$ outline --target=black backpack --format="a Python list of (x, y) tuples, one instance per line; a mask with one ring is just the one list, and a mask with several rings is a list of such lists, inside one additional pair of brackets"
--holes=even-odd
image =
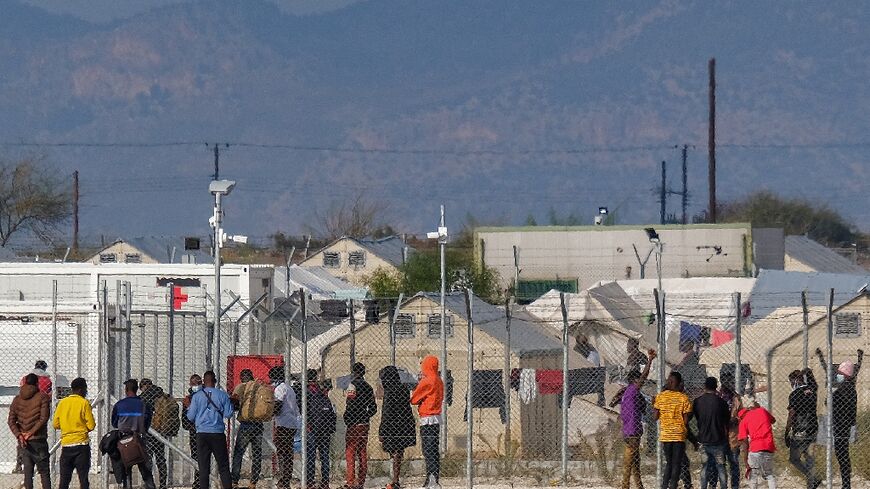
[(311, 433), (315, 435), (331, 435), (335, 433), (336, 429), (336, 413), (334, 408), (328, 397), (321, 393), (309, 395), (308, 402), (308, 419)]

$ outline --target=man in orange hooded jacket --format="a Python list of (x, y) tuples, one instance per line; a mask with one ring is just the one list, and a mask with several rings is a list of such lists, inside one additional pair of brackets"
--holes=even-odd
[(444, 398), (444, 384), (439, 375), (439, 361), (437, 357), (430, 355), (424, 358), (421, 363), (421, 369), (422, 377), (411, 397), (411, 403), (417, 406), (421, 425), (420, 429), (422, 448), (426, 466), (426, 481), (423, 487), (429, 487), (431, 482), (439, 486), (440, 474), (440, 461), (439, 446), (441, 415)]

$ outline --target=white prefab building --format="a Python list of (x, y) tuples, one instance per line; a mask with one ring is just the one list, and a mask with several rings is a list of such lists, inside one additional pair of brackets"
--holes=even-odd
[[(579, 292), (599, 282), (656, 277), (656, 258), (644, 226), (588, 226), (572, 227), (550, 226), (484, 228), (475, 229), (475, 252), (477, 261), (495, 269), (505, 287), (511, 284), (519, 267), (518, 295), (523, 299), (533, 300), (552, 288), (568, 292)], [(761, 268), (782, 269), (782, 230), (753, 230), (749, 224), (723, 224), (719, 225), (674, 225), (654, 226), (664, 246), (662, 261), (662, 275), (666, 278), (709, 277), (749, 277)], [(517, 263), (513, 247), (517, 248)]]
[[(214, 267), (207, 265), (195, 265), (56, 263), (2, 263), (0, 267), (0, 355), (4, 359), (0, 368), (0, 416), (5, 416), (22, 377), (33, 369), (36, 359), (46, 361), (58, 395), (64, 395), (72, 378), (83, 377), (88, 380), (90, 397), (119, 396), (119, 386), (127, 378), (152, 378), (155, 384), (178, 397), (185, 393), (189, 374), (204, 372), (209, 352), (219, 376), (225, 371), (227, 354), (256, 352), (258, 335), (249, 316), (242, 318), (246, 307), (265, 294), (264, 302), (271, 299), (273, 268), (230, 264), (222, 267), (221, 295), (223, 308), (229, 308), (217, 332), (211, 325), (214, 321)], [(16, 462), (15, 443), (0, 442), (0, 472), (10, 472)], [(101, 406), (95, 413), (98, 417), (98, 435), (105, 432), (107, 413)], [(171, 308), (170, 283), (175, 291), (175, 307)], [(209, 340), (220, 336), (220, 354), (217, 342)], [(56, 302), (52, 297), (56, 282)]]

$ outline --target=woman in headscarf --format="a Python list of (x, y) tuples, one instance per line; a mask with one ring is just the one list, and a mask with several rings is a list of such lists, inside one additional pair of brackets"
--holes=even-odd
[(390, 454), (393, 468), (392, 473), (392, 480), (386, 489), (400, 489), (400, 472), (405, 449), (416, 445), (416, 428), (410, 402), (410, 392), (408, 387), (401, 383), (398, 371), (395, 366), (387, 366), (379, 372), (380, 381), (383, 388), (383, 402), (381, 412), (381, 420), (379, 430), (379, 438), (384, 452)]

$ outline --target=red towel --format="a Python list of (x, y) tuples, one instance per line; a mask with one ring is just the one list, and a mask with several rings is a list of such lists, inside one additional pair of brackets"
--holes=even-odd
[(717, 347), (727, 343), (733, 340), (733, 334), (729, 332), (720, 330), (712, 329), (711, 338), (711, 344), (713, 347)]
[(560, 370), (536, 370), (536, 381), (538, 385), (539, 393), (543, 395), (548, 394), (558, 394), (563, 392), (563, 372)]

